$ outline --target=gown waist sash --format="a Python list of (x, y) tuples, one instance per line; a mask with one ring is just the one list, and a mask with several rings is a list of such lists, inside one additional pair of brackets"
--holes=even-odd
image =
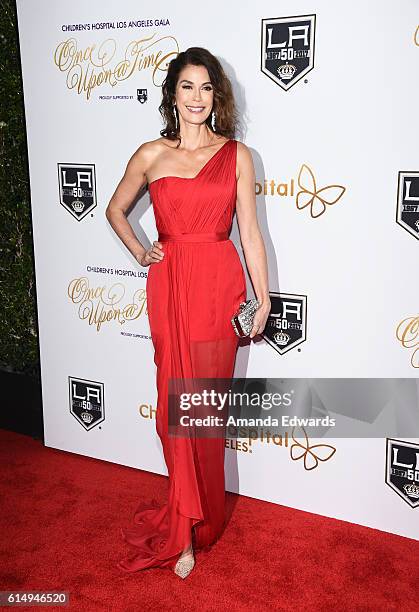
[(177, 234), (165, 233), (159, 232), (158, 237), (158, 241), (165, 242), (215, 242), (228, 240), (228, 231), (221, 231), (223, 232), (201, 233), (187, 233)]

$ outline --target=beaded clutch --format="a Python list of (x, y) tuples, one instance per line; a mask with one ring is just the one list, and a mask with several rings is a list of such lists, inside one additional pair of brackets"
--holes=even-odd
[(245, 337), (249, 335), (252, 329), (254, 317), (255, 314), (260, 305), (257, 299), (253, 298), (241, 303), (238, 310), (231, 319), (231, 322), (236, 333), (240, 337)]

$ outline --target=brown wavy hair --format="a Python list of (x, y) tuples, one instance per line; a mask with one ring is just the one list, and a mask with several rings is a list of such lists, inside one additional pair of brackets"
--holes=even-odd
[(197, 47), (190, 47), (185, 51), (178, 54), (169, 64), (167, 74), (162, 85), (162, 101), (159, 107), (159, 111), (166, 126), (160, 131), (160, 135), (171, 140), (180, 140), (179, 129), (176, 128), (176, 117), (174, 113), (179, 112), (172, 107), (175, 99), (176, 86), (178, 82), (180, 73), (186, 65), (203, 66), (207, 69), (213, 89), (213, 110), (215, 114), (215, 131), (211, 124), (212, 111), (206, 120), (208, 127), (214, 132), (230, 139), (234, 138), (236, 132), (238, 117), (231, 82), (225, 73), (219, 60), (205, 48)]

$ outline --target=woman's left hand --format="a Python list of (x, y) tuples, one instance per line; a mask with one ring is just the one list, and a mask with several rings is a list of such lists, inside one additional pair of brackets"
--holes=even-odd
[(266, 325), (267, 320), (271, 309), (271, 304), (270, 300), (266, 300), (260, 305), (255, 314), (254, 319), (254, 323), (251, 331), (249, 337), (252, 338), (257, 335), (262, 333)]

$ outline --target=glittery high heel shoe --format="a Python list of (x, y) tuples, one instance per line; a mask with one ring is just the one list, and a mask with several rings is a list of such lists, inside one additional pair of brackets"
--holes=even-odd
[(195, 559), (192, 550), (191, 553), (179, 558), (176, 564), (174, 569), (174, 573), (183, 579), (187, 577), (191, 572), (194, 567), (195, 563)]

